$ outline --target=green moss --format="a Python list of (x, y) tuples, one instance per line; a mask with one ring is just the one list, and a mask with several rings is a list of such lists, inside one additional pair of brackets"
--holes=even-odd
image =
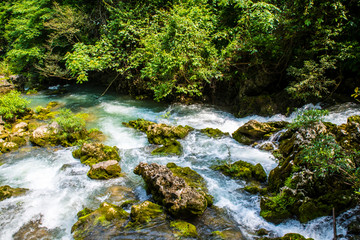
[(216, 128), (217, 129), (211, 128), (204, 128), (206, 129), (201, 129), (200, 132), (203, 133), (209, 137), (216, 138), (220, 138), (225, 136), (229, 136), (229, 133), (225, 133), (220, 130)]
[(232, 135), (233, 138), (238, 142), (245, 145), (250, 145), (254, 143), (254, 140), (250, 138), (244, 134), (239, 132), (234, 132)]
[(280, 194), (274, 197), (262, 197), (260, 203), (260, 209), (261, 207), (260, 215), (265, 219), (276, 224), (280, 223), (286, 219), (292, 216), (288, 206), (294, 204), (295, 200), (295, 199), (288, 196), (280, 195)]
[(112, 165), (105, 168), (91, 168), (87, 174), (88, 177), (92, 179), (107, 179), (116, 178), (121, 176), (121, 169), (119, 165), (117, 163), (116, 165)]
[(0, 151), (3, 153), (5, 153), (17, 150), (19, 147), (19, 145), (13, 142), (3, 142), (1, 143), (0, 144)]
[(78, 149), (73, 151), (72, 154), (74, 158), (80, 159), (81, 163), (91, 166), (97, 163), (109, 160), (113, 160), (120, 161), (120, 157), (118, 153), (119, 149), (115, 146), (111, 147), (100, 143), (95, 143), (87, 144), (89, 143), (85, 143)]
[(180, 167), (178, 166), (174, 163), (169, 163), (165, 166), (168, 167), (174, 175), (183, 179), (184, 179), (187, 184), (188, 185), (198, 190), (203, 192), (208, 204), (210, 207), (213, 203), (213, 198), (209, 193), (208, 195), (208, 190), (204, 178), (195, 171), (188, 167)]
[(265, 172), (261, 164), (253, 165), (244, 161), (240, 160), (234, 163), (228, 164), (227, 163), (222, 165), (214, 166), (213, 169), (220, 171), (224, 174), (231, 177), (236, 178), (247, 180), (257, 180), (261, 182), (265, 182), (267, 177)]
[(211, 236), (215, 237), (217, 239), (226, 240), (226, 238), (225, 234), (221, 231), (213, 231), (211, 234)]
[(144, 201), (144, 202), (138, 205), (133, 205), (131, 209), (131, 214), (130, 214), (132, 222), (131, 226), (135, 226), (139, 224), (142, 224), (147, 223), (156, 218), (158, 218), (165, 219), (166, 217), (163, 207), (157, 204), (153, 203), (149, 201)]
[(19, 188), (13, 188), (7, 185), (3, 186), (0, 186), (0, 201), (2, 201), (8, 198), (18, 196), (25, 194), (28, 190), (29, 189)]
[(95, 211), (88, 208), (84, 208), (84, 209), (80, 211), (77, 213), (77, 217), (80, 218), (90, 214)]
[(180, 143), (178, 141), (174, 140), (161, 147), (157, 148), (150, 153), (153, 155), (158, 155), (162, 156), (173, 155), (179, 155), (179, 157), (182, 153), (182, 147)]
[(198, 236), (197, 231), (195, 226), (187, 222), (181, 220), (177, 220), (175, 221), (171, 221), (169, 226), (177, 230), (175, 234), (176, 236), (181, 237), (196, 237)]

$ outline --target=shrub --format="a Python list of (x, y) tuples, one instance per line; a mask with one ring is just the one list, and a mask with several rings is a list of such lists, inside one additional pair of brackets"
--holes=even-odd
[(316, 122), (322, 121), (324, 117), (328, 115), (328, 110), (323, 110), (313, 109), (309, 109), (311, 110), (306, 110), (302, 112), (296, 117), (288, 127), (291, 128), (298, 128), (303, 126), (306, 127)]
[(30, 101), (21, 97), (21, 93), (17, 91), (14, 90), (0, 97), (0, 115), (2, 115), (4, 119), (5, 120), (14, 121), (28, 110), (27, 106), (30, 102)]
[(80, 117), (71, 112), (71, 110), (67, 109), (61, 109), (56, 119), (55, 120), (65, 132), (72, 133), (82, 131), (85, 129), (85, 121)]

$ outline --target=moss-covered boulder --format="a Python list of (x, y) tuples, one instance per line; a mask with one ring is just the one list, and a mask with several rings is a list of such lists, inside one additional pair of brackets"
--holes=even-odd
[(182, 220), (176, 220), (170, 222), (170, 227), (171, 227), (175, 229), (175, 236), (178, 237), (192, 237), (194, 238), (198, 236), (198, 234), (195, 226), (189, 223)]
[(94, 179), (107, 179), (119, 177), (121, 176), (121, 169), (119, 165), (118, 161), (114, 160), (110, 160), (106, 161), (103, 161), (92, 165), (91, 168), (87, 174), (88, 177)]
[(187, 184), (191, 187), (195, 188), (199, 193), (204, 194), (205, 197), (209, 206), (213, 205), (213, 196), (211, 196), (208, 192), (207, 186), (205, 179), (195, 171), (188, 167), (182, 167), (178, 166), (174, 163), (168, 163), (166, 166), (174, 175), (181, 178), (185, 180), (186, 184)]
[(163, 145), (163, 146), (153, 151), (152, 154), (157, 155), (173, 155), (171, 154), (181, 155), (182, 151), (181, 144), (176, 140), (185, 138), (193, 128), (186, 126), (185, 127), (181, 126), (169, 126), (165, 124), (160, 124), (149, 121), (142, 119), (136, 119), (138, 120), (130, 121), (127, 123), (123, 123), (124, 125), (141, 131), (146, 133), (149, 143), (159, 145)]
[(134, 227), (135, 226), (141, 224), (149, 223), (150, 221), (154, 221), (156, 218), (156, 221), (163, 221), (166, 219), (166, 215), (163, 207), (157, 204), (153, 203), (149, 201), (144, 201), (144, 202), (138, 205), (133, 205), (131, 208), (131, 214), (130, 212), (131, 221), (130, 225)]
[(56, 114), (58, 113), (56, 110), (61, 107), (61, 104), (57, 102), (49, 102), (46, 107), (44, 107), (38, 106), (35, 110), (34, 118), (37, 119), (42, 120), (46, 120), (55, 118)]
[(86, 209), (79, 212), (78, 216), (78, 220), (73, 226), (71, 231), (73, 234), (74, 239), (109, 239), (109, 236), (115, 232), (116, 228), (120, 228), (124, 227), (127, 223), (129, 219), (129, 214), (124, 210), (122, 208), (112, 204), (104, 202), (100, 206), (99, 208), (93, 211), (89, 209)]
[(0, 186), (0, 201), (2, 201), (8, 198), (13, 197), (19, 196), (25, 194), (28, 190), (29, 189), (21, 188), (13, 188), (7, 185), (3, 186)]
[(196, 189), (188, 185), (183, 178), (175, 176), (170, 169), (165, 166), (159, 165), (155, 163), (149, 164), (145, 163), (141, 163), (134, 169), (134, 173), (142, 176), (147, 186), (147, 190), (152, 194), (156, 202), (166, 207), (166, 208), (173, 216), (181, 218), (189, 218), (203, 214), (208, 205), (205, 193), (201, 193)]
[(271, 135), (272, 134), (286, 127), (286, 122), (271, 122), (265, 123), (259, 122), (255, 120), (251, 120), (246, 123), (237, 129), (232, 135), (233, 138), (240, 143), (247, 145), (250, 145), (259, 140), (264, 139), (268, 139)]
[(225, 175), (229, 176), (233, 178), (237, 178), (249, 181), (252, 180), (256, 180), (261, 182), (265, 182), (267, 178), (267, 177), (266, 173), (261, 164), (257, 163), (259, 164), (254, 165), (244, 161), (240, 160), (236, 162), (228, 164), (229, 163), (227, 163), (220, 165), (213, 166), (213, 169), (220, 171)]
[(81, 163), (91, 166), (94, 164), (105, 161), (112, 160), (120, 161), (120, 157), (118, 153), (119, 149), (115, 146), (113, 147), (107, 146), (101, 143), (84, 143), (80, 148), (72, 152), (74, 158), (76, 158), (80, 159)]
[(223, 137), (230, 136), (229, 133), (225, 133), (220, 130), (216, 128), (217, 129), (211, 128), (203, 128), (205, 129), (201, 129), (200, 132), (208, 136), (208, 137), (215, 138), (215, 139)]
[(0, 151), (3, 153), (5, 153), (13, 151), (18, 149), (19, 147), (19, 145), (13, 142), (0, 142)]
[(57, 122), (53, 122), (53, 123), (45, 125), (42, 125), (36, 128), (32, 133), (30, 140), (33, 144), (40, 146), (52, 145), (56, 145), (57, 141), (56, 140), (56, 135), (62, 130)]
[(261, 240), (314, 240), (311, 238), (306, 238), (303, 236), (299, 234), (295, 233), (289, 233), (287, 234), (286, 234), (282, 237), (271, 238), (265, 237), (258, 239)]

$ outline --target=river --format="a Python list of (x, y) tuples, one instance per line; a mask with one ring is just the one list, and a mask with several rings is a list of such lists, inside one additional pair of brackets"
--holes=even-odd
[[(26, 195), (7, 199), (0, 202), (0, 240), (10, 240), (31, 221), (41, 222), (41, 226), (51, 230), (53, 239), (72, 239), (71, 227), (77, 220), (76, 213), (85, 207), (96, 208), (110, 196), (104, 193), (108, 187), (116, 185), (131, 187), (138, 199), (145, 200), (150, 197), (145, 193), (143, 180), (133, 173), (133, 169), (141, 162), (165, 164), (171, 161), (182, 167), (187, 166), (198, 172), (206, 180), (210, 194), (214, 196), (214, 205), (226, 209), (227, 213), (233, 217), (247, 239), (253, 239), (255, 230), (265, 228), (277, 236), (292, 232), (319, 240), (332, 239), (332, 217), (321, 217), (303, 225), (295, 220), (289, 220), (279, 225), (272, 224), (260, 217), (259, 196), (246, 193), (242, 189), (245, 185), (244, 181), (231, 179), (210, 169), (210, 167), (220, 161), (234, 162), (240, 159), (254, 164), (261, 163), (268, 174), (277, 164), (275, 158), (268, 152), (240, 144), (228, 136), (217, 140), (208, 137), (198, 131), (191, 132), (184, 140), (180, 140), (184, 149), (183, 156), (161, 157), (151, 155), (146, 135), (133, 129), (125, 127), (121, 123), (139, 118), (174, 125), (188, 125), (196, 129), (210, 127), (231, 133), (250, 119), (261, 121), (283, 120), (288, 121), (295, 117), (295, 113), (287, 117), (280, 115), (269, 117), (251, 116), (244, 118), (237, 118), (227, 112), (210, 105), (182, 105), (178, 104), (166, 105), (142, 100), (135, 100), (130, 97), (108, 94), (100, 98), (100, 91), (79, 86), (71, 89), (68, 93), (60, 95), (49, 95), (44, 93), (30, 96), (32, 108), (40, 105), (44, 106), (50, 101), (57, 101), (76, 112), (80, 111), (89, 113), (94, 120), (88, 126), (99, 128), (107, 137), (105, 144), (119, 147), (121, 159), (120, 164), (126, 176), (116, 179), (101, 181), (89, 179), (86, 174), (90, 167), (81, 164), (79, 160), (73, 158), (71, 153), (74, 148), (48, 148), (24, 147), (17, 151), (0, 156), (0, 184), (30, 189)], [(354, 104), (345, 104), (332, 108), (326, 120), (338, 124), (345, 123), (348, 116), (360, 113), (360, 107)], [(338, 227), (338, 234), (346, 235), (345, 223), (352, 219), (353, 209), (337, 217)], [(319, 107), (309, 105), (305, 107)]]

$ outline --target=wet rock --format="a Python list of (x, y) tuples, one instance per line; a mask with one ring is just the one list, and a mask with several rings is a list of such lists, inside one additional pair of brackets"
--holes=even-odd
[(242, 126), (237, 129), (232, 135), (233, 138), (240, 143), (247, 145), (252, 145), (255, 141), (269, 138), (270, 135), (286, 127), (285, 122), (276, 122), (262, 123), (255, 120), (250, 120)]
[(120, 207), (115, 205), (104, 202), (100, 206), (99, 208), (93, 211), (90, 210), (82, 211), (78, 220), (73, 226), (71, 231), (73, 234), (74, 239), (110, 239), (110, 236), (116, 232), (116, 229), (124, 227), (127, 223), (129, 219), (129, 214)]
[(132, 222), (131, 221), (131, 226), (135, 226), (140, 224), (144, 224), (155, 220), (159, 221), (163, 221), (166, 219), (166, 215), (162, 206), (156, 204), (149, 201), (144, 201), (144, 202), (138, 205), (134, 205), (131, 207), (131, 211), (130, 215)]
[(120, 161), (120, 157), (118, 153), (118, 149), (115, 145), (114, 147), (107, 146), (101, 143), (84, 143), (80, 148), (72, 152), (74, 158), (76, 158), (80, 159), (81, 163), (91, 166), (94, 164), (105, 161), (109, 160), (113, 160)]
[(181, 155), (182, 151), (182, 148), (180, 144), (176, 139), (182, 139), (186, 137), (193, 128), (186, 126), (185, 127), (181, 126), (169, 126), (165, 124), (159, 124), (149, 121), (142, 119), (131, 121), (128, 123), (123, 123), (124, 125), (141, 131), (146, 133), (149, 143), (160, 145), (164, 146), (154, 150), (151, 154), (170, 155), (172, 154)]
[(355, 219), (357, 220), (352, 221), (348, 226), (348, 234), (359, 235), (360, 237), (360, 216), (359, 216)]
[(299, 234), (295, 233), (287, 233), (289, 234), (285, 234), (283, 237), (271, 238), (265, 237), (258, 239), (261, 240), (315, 240), (311, 238), (306, 238)]
[(209, 206), (213, 205), (213, 196), (210, 195), (207, 188), (205, 179), (195, 171), (188, 167), (180, 167), (178, 166), (174, 163), (168, 163), (166, 166), (174, 175), (181, 178), (185, 180), (186, 184), (187, 184), (197, 190), (199, 193), (204, 194), (205, 197)]
[(226, 163), (222, 165), (218, 165), (213, 167), (213, 169), (220, 171), (225, 175), (235, 178), (243, 179), (248, 181), (252, 180), (256, 180), (261, 182), (265, 182), (267, 178), (266, 172), (263, 168), (259, 163), (255, 165), (249, 163), (241, 160), (238, 161), (230, 164)]
[(257, 229), (256, 234), (258, 236), (262, 236), (270, 234), (269, 233), (269, 231), (263, 228), (262, 228), (258, 230)]
[(2, 153), (4, 153), (16, 150), (19, 148), (19, 145), (13, 142), (3, 142), (1, 143), (0, 141), (0, 149)]
[(19, 196), (25, 194), (28, 190), (29, 189), (21, 188), (13, 188), (7, 185), (3, 186), (0, 186), (0, 201), (2, 201), (8, 198), (13, 197)]
[(175, 176), (169, 168), (155, 163), (149, 164), (145, 163), (141, 163), (134, 169), (134, 173), (142, 176), (147, 186), (148, 190), (153, 196), (156, 202), (166, 207), (169, 212), (176, 217), (185, 218), (197, 216), (203, 214), (208, 205), (208, 203), (205, 197), (206, 193), (201, 193), (187, 184), (183, 178)]
[(203, 133), (209, 137), (214, 138), (219, 138), (227, 136), (230, 136), (229, 133), (225, 133), (220, 130), (216, 128), (217, 129), (211, 128), (204, 128), (206, 129), (201, 129), (200, 132)]
[(136, 198), (134, 193), (132, 189), (124, 186), (115, 186), (117, 185), (107, 188), (107, 189), (104, 195), (104, 196), (108, 196), (106, 200), (108, 202), (113, 204), (120, 205), (124, 204), (129, 203), (130, 200), (132, 202), (136, 201)]
[(249, 193), (254, 194), (260, 193), (261, 195), (265, 195), (267, 192), (267, 188), (262, 188), (259, 182), (253, 181), (252, 180), (251, 184), (244, 187), (244, 190)]
[(30, 221), (26, 224), (21, 227), (13, 236), (13, 240), (22, 240), (26, 239), (31, 240), (39, 239), (44, 240), (50, 240), (54, 239), (57, 231), (56, 229), (51, 229), (51, 230), (47, 228), (42, 226), (42, 220), (40, 216), (38, 219), (35, 219)]
[(57, 122), (53, 122), (53, 123), (46, 125), (39, 126), (39, 127), (34, 130), (30, 138), (30, 141), (35, 144), (39, 146), (52, 145), (55, 141), (56, 143), (56, 134), (60, 132), (62, 130)]
[(121, 169), (118, 163), (118, 161), (114, 160), (110, 160), (106, 161), (103, 161), (96, 164), (93, 164), (87, 175), (91, 178), (94, 179), (106, 179), (115, 178), (121, 176)]
[(192, 237), (194, 238), (198, 236), (198, 234), (195, 226), (189, 223), (182, 220), (177, 220), (175, 221), (171, 221), (170, 223), (170, 227), (174, 228), (176, 231), (175, 236), (178, 237)]
[(258, 148), (265, 151), (271, 151), (275, 149), (274, 144), (269, 142), (262, 144), (258, 147)]

